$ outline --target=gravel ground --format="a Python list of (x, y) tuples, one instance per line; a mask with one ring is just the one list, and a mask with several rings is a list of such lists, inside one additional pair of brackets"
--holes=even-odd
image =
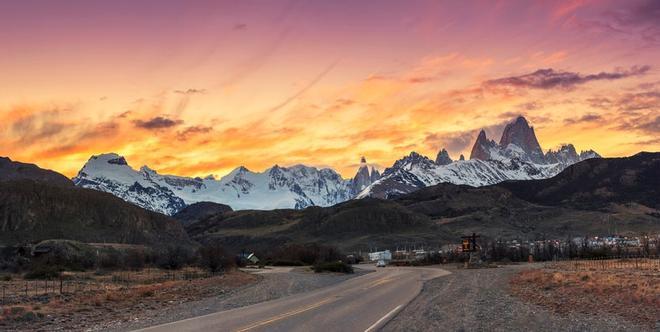
[(509, 294), (509, 279), (526, 266), (508, 266), (499, 268), (463, 270), (465, 269), (448, 268), (453, 274), (432, 280), (426, 283), (421, 293), (404, 309), (381, 330), (384, 331), (642, 331), (648, 328), (638, 326), (614, 316), (593, 316), (581, 314), (572, 314), (565, 316), (560, 316), (535, 305), (527, 303)]
[(115, 331), (123, 331), (157, 325), (230, 309), (241, 307), (261, 302), (267, 301), (294, 294), (305, 292), (332, 285), (363, 274), (359, 272), (350, 275), (325, 273), (319, 274), (308, 272), (302, 269), (296, 269), (287, 273), (268, 273), (260, 274), (261, 280), (255, 284), (250, 285), (225, 294), (197, 301), (175, 304), (163, 310), (144, 311), (129, 321), (114, 321), (105, 323), (91, 330)]

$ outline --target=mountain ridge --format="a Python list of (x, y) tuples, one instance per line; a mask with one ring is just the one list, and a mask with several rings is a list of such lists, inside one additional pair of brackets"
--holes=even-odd
[(347, 180), (332, 169), (297, 165), (286, 167), (276, 165), (261, 172), (253, 172), (242, 165), (217, 180), (213, 177), (195, 178), (160, 174), (146, 165), (137, 170), (133, 169), (123, 156), (113, 153), (92, 156), (72, 181), (78, 186), (108, 192), (142, 207), (169, 215), (173, 215), (190, 204), (206, 201), (229, 205), (233, 210), (290, 208), (301, 209), (311, 206), (330, 206), (355, 198), (375, 197), (388, 198), (414, 191), (424, 187), (444, 182), (474, 186), (483, 186), (510, 180), (528, 180), (552, 177), (570, 165), (588, 158), (601, 157), (591, 149), (577, 154), (572, 144), (564, 145), (556, 151), (549, 150), (544, 154), (531, 126), (521, 115), (505, 126), (499, 144), (488, 138), (485, 131), (481, 130), (473, 146), (469, 160), (453, 160), (445, 148), (441, 148), (434, 161), (414, 151), (395, 162), (381, 174), (362, 157), (355, 176)]

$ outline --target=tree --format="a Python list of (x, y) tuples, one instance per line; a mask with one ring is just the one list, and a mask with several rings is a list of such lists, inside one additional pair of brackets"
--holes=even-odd
[(234, 266), (231, 256), (226, 251), (220, 244), (216, 243), (212, 243), (204, 246), (200, 248), (198, 252), (199, 260), (200, 265), (205, 268), (212, 272), (216, 272), (228, 270)]

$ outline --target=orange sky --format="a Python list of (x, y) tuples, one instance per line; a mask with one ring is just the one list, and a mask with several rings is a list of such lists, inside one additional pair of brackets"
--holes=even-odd
[(360, 156), (384, 167), (413, 150), (433, 157), (442, 146), (455, 158), (468, 153), (479, 129), (484, 128), (497, 141), (504, 123), (522, 113), (534, 126), (543, 149), (570, 142), (579, 150), (592, 148), (605, 156), (626, 156), (642, 150), (660, 151), (660, 5), (655, 1), (385, 1), (376, 6), (371, 2), (332, 1), (240, 1), (121, 1), (103, 4), (80, 1), (52, 4), (28, 0), (0, 5), (0, 155), (50, 168), (72, 177), (91, 155), (108, 152), (123, 154), (134, 168), (146, 164), (160, 172), (191, 176), (226, 173), (240, 164), (258, 172), (273, 165), (303, 164), (332, 167), (347, 177), (352, 176)]

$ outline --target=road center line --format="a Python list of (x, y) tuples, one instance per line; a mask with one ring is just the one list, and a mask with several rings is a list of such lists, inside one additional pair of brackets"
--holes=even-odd
[(332, 301), (332, 299), (327, 299), (322, 301), (321, 301), (309, 306), (301, 308), (279, 315), (267, 320), (261, 321), (253, 324), (241, 329), (240, 329), (235, 332), (243, 332), (259, 327), (263, 326), (282, 319), (301, 313), (307, 311), (314, 309), (328, 302)]
[(392, 315), (403, 306), (401, 305), (399, 305), (389, 312), (384, 316), (377, 321), (364, 331), (366, 332), (370, 332), (376, 328), (382, 322), (387, 319)]
[(369, 289), (382, 284), (389, 282), (393, 280), (393, 278), (387, 278), (387, 277), (375, 281), (371, 283), (366, 287), (363, 287), (363, 289)]

